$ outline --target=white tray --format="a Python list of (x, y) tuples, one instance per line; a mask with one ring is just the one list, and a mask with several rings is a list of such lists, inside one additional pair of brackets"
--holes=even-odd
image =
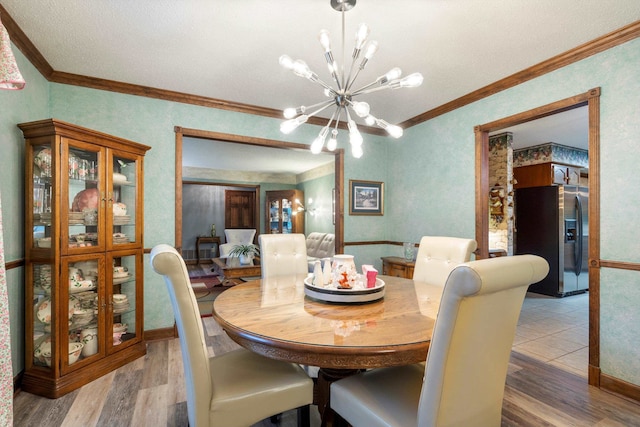
[(347, 304), (353, 304), (374, 302), (383, 298), (385, 293), (385, 282), (377, 277), (375, 287), (371, 288), (357, 289), (341, 289), (318, 287), (312, 284), (312, 274), (304, 280), (305, 290), (305, 294), (309, 297), (320, 301)]

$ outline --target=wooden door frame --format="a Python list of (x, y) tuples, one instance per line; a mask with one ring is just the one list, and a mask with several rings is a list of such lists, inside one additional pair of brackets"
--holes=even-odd
[[(182, 173), (183, 143), (183, 138), (188, 137), (213, 140), (278, 149), (300, 150), (309, 151), (309, 145), (268, 139), (187, 128), (174, 126), (175, 138), (175, 233), (176, 250), (181, 250), (182, 234), (182, 204), (183, 200), (182, 191), (183, 178)], [(335, 197), (335, 222), (334, 226), (336, 253), (343, 253), (344, 245), (344, 149), (336, 149), (333, 153), (323, 148), (324, 152), (334, 155)], [(259, 203), (259, 196), (256, 201)], [(259, 209), (259, 204), (255, 208)]]
[(600, 386), (599, 336), (600, 298), (600, 105), (600, 88), (598, 87), (578, 95), (475, 127), (475, 162), (476, 178), (475, 182), (476, 198), (475, 202), (476, 240), (478, 244), (477, 258), (488, 258), (489, 209), (488, 205), (489, 183), (489, 133), (572, 109), (587, 106), (589, 126), (588, 140), (589, 154), (589, 202), (588, 206), (589, 218), (589, 352), (588, 381), (590, 385)]

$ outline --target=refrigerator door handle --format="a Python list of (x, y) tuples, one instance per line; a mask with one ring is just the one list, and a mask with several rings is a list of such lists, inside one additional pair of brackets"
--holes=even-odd
[(582, 262), (583, 240), (583, 221), (582, 203), (579, 193), (575, 199), (575, 205), (577, 216), (577, 227), (576, 245), (574, 245), (574, 264), (575, 272), (576, 276), (579, 276), (582, 270)]

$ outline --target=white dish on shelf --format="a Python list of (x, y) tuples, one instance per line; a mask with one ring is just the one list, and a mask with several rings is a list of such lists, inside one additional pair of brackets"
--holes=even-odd
[(128, 273), (124, 276), (115, 277), (115, 275), (113, 279), (113, 284), (121, 284), (127, 281), (132, 280), (130, 279), (134, 276), (133, 275)]
[(354, 304), (374, 302), (383, 298), (385, 294), (385, 282), (377, 277), (376, 284), (373, 288), (361, 288), (341, 289), (330, 287), (319, 287), (312, 284), (313, 276), (309, 275), (304, 280), (304, 290), (306, 295), (311, 298), (322, 301), (327, 302), (347, 304)]
[(69, 345), (68, 361), (69, 365), (73, 364), (74, 363), (79, 359), (82, 349), (85, 345), (81, 342), (70, 342)]
[(73, 294), (73, 293), (77, 293), (96, 289), (96, 283), (92, 280), (82, 280), (78, 281), (74, 280), (70, 280), (69, 292)]
[(113, 326), (113, 333), (126, 333), (127, 331), (128, 325), (125, 323), (115, 323)]
[(114, 172), (113, 175), (113, 182), (118, 184), (127, 182), (127, 177), (123, 174)]
[(47, 356), (49, 360), (48, 365), (50, 365), (51, 349), (51, 341), (52, 339), (50, 335), (44, 335), (37, 339), (35, 343), (34, 354), (35, 359), (36, 359), (42, 363), (47, 363)]
[[(44, 298), (38, 305), (36, 311), (36, 316), (42, 323), (47, 324), (51, 324), (51, 302), (50, 298)], [(74, 311), (81, 308), (79, 300), (73, 296), (69, 296), (68, 309), (69, 309), (68, 316), (68, 322), (72, 319)]]

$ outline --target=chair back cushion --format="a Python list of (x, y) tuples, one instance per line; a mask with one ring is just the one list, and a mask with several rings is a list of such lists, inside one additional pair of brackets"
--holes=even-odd
[(333, 257), (335, 254), (335, 235), (331, 233), (312, 232), (307, 236), (306, 241), (307, 256), (315, 258), (324, 258)]
[(428, 355), (418, 414), (418, 425), (457, 426), (499, 426), (508, 364), (521, 308), (528, 286), (543, 279), (549, 271), (548, 263), (542, 258), (531, 254), (474, 261), (462, 264), (453, 270), (446, 281)]
[(224, 232), (225, 232), (226, 242), (228, 244), (230, 243), (235, 245), (240, 244), (252, 244), (256, 233), (256, 229), (225, 229)]
[(188, 416), (190, 425), (209, 425), (209, 405), (211, 401), (212, 391), (209, 359), (201, 320), (195, 296), (191, 287), (187, 269), (182, 257), (172, 246), (161, 244), (154, 247), (151, 252), (150, 259), (151, 266), (156, 273), (164, 276), (172, 306), (178, 330), (181, 348), (186, 386)]
[(413, 280), (426, 282), (432, 284), (437, 284), (443, 286), (452, 270), (459, 264), (469, 261), (472, 253), (476, 250), (477, 244), (475, 240), (454, 237), (440, 236), (423, 236), (420, 242), (418, 252), (415, 263)]
[(304, 234), (261, 234), (259, 238), (261, 269), (262, 278), (265, 278), (277, 276), (301, 274), (306, 275), (307, 271), (307, 256), (305, 238)]
[(307, 255), (311, 257), (316, 257), (316, 253), (319, 249), (322, 241), (327, 233), (315, 232), (311, 232), (306, 238), (306, 245)]

